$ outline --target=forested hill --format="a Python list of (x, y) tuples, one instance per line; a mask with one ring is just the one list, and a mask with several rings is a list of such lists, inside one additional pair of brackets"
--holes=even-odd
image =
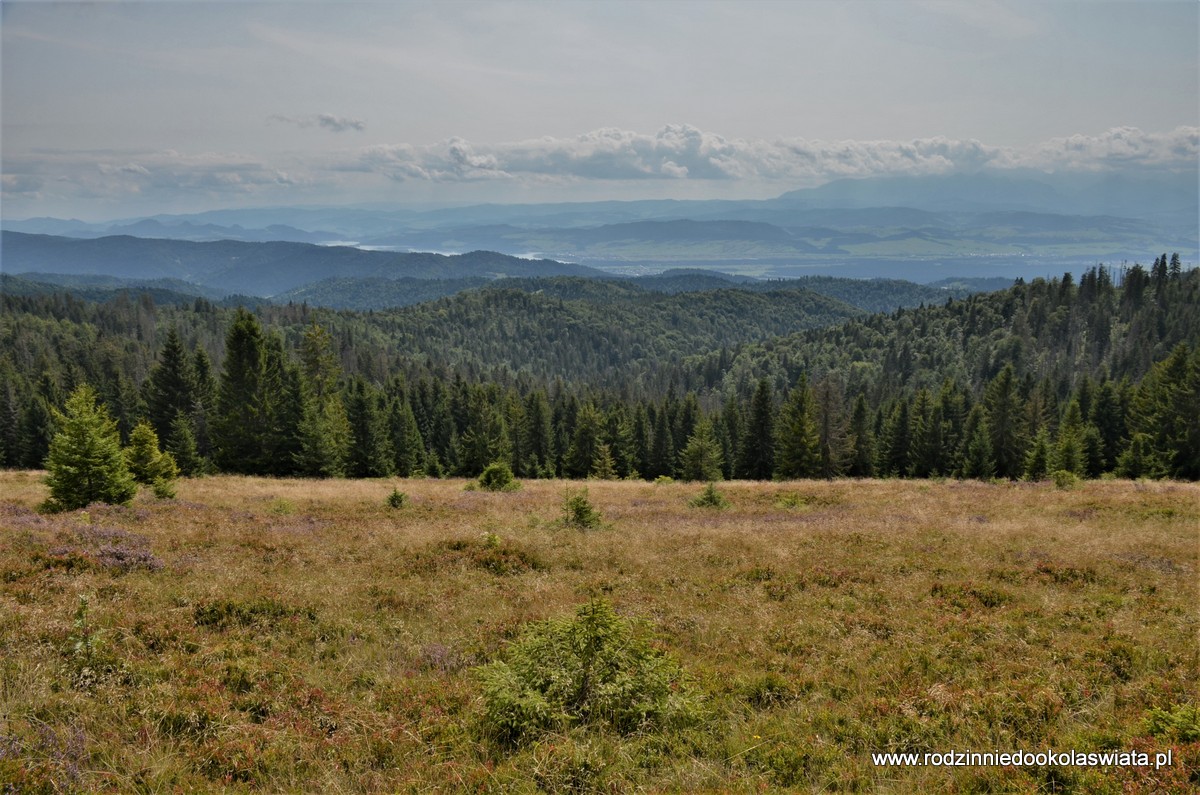
[[(511, 288), (509, 279), (423, 304), (385, 311), (360, 313), (287, 305), (263, 305), (257, 309), (267, 325), (280, 330), (293, 347), (307, 323), (318, 322), (332, 330), (344, 367), (381, 383), (391, 373), (412, 371), (425, 363), (452, 368), (470, 379), (505, 378), (520, 372), (542, 383), (558, 379), (569, 383), (620, 386), (642, 394), (660, 394), (685, 358), (725, 347), (846, 320), (863, 313), (831, 298), (800, 290), (761, 293), (733, 290), (672, 294), (651, 293), (622, 282), (576, 279), (526, 281), (523, 289)], [(3, 296), (9, 321), (1, 321), (7, 350), (26, 363), (41, 360), (65, 377), (64, 367), (76, 367), (85, 380), (94, 380), (104, 368), (115, 369), (139, 383), (153, 360), (153, 345), (174, 325), (189, 345), (200, 344), (220, 367), (231, 311), (200, 299), (186, 305), (155, 305), (144, 292), (138, 301), (125, 295), (104, 304), (80, 301), (63, 293), (47, 296)], [(119, 356), (122, 362), (103, 364), (105, 356)], [(88, 354), (88, 345), (99, 345), (99, 355)], [(132, 346), (129, 337), (143, 341)]]
[[(1106, 472), (1200, 476), (1200, 274), (1162, 256), (1149, 271), (1137, 265), (1116, 275), (1104, 268), (887, 315), (868, 316), (826, 297), (795, 289), (760, 294), (737, 289), (675, 294), (652, 293), (618, 282), (557, 281), (536, 293), (499, 284), (405, 309), (360, 313), (313, 309), (302, 305), (261, 307), (255, 315), (206, 302), (157, 306), (149, 294), (94, 304), (66, 295), (0, 296), (0, 461), (7, 465), (40, 466), (53, 428), (52, 411), (81, 382), (93, 385), (126, 434), (139, 416), (152, 416), (161, 432), (196, 437), (201, 452), (221, 468), (277, 474), (452, 472), (471, 476), (497, 457), (524, 475), (586, 475), (595, 459), (604, 474), (787, 477), (842, 474), (1038, 476), (1053, 468), (1094, 476)], [(331, 464), (316, 453), (345, 435), (375, 463)], [(321, 423), (350, 414), (349, 430), (338, 437)], [(699, 470), (689, 465), (688, 449), (710, 462)]]
[(1123, 274), (1123, 286), (1117, 287), (1111, 270), (1095, 267), (1076, 279), (1070, 273), (1059, 279), (1038, 280), (993, 293), (977, 294), (940, 305), (868, 316), (839, 325), (806, 331), (745, 346), (734, 356), (710, 354), (692, 363), (690, 373), (678, 381), (702, 389), (745, 394), (760, 377), (766, 377), (781, 390), (804, 373), (814, 380), (834, 374), (850, 395), (863, 391), (877, 403), (921, 388), (936, 389), (947, 378), (963, 384), (984, 384), (1008, 365), (1022, 378), (1049, 381), (1056, 394), (1064, 395), (1082, 378), (1137, 379), (1179, 343), (1200, 344), (1200, 269), (1171, 275), (1165, 255), (1151, 271), (1136, 265)]
[(485, 251), (449, 256), (439, 254), (368, 251), (352, 247), (283, 242), (259, 243), (235, 241), (197, 242), (116, 236), (93, 239), (78, 239), (4, 231), (2, 236), (5, 273), (95, 274), (136, 279), (173, 278), (234, 293), (267, 297), (330, 277), (456, 279), (475, 277), (580, 275), (601, 277), (602, 273), (587, 267), (548, 260), (531, 260)]

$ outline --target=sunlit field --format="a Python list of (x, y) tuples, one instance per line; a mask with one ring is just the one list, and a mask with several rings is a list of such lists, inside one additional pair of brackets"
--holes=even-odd
[[(563, 499), (584, 484), (533, 480), (506, 494), (471, 489), (464, 480), (277, 480), (224, 476), (180, 481), (175, 501), (140, 495), (134, 504), (43, 516), (35, 509), (49, 495), (38, 472), (0, 472), (0, 791), (633, 792), (885, 791), (1022, 792), (1190, 792), (1200, 783), (1200, 721), (1197, 717), (1200, 485), (1093, 480), (1072, 489), (1021, 483), (858, 481), (717, 484), (728, 508), (692, 507), (701, 484), (591, 481), (585, 487), (602, 525), (586, 531), (564, 522)], [(478, 667), (500, 658), (529, 622), (568, 616), (592, 598), (604, 598), (680, 664), (700, 711), (693, 723), (621, 734), (583, 727), (507, 747), (495, 740), (485, 722)], [(1047, 751), (1172, 753), (1169, 767), (904, 767), (873, 765), (871, 752)], [(401, 508), (386, 504), (396, 487), (409, 498)]]

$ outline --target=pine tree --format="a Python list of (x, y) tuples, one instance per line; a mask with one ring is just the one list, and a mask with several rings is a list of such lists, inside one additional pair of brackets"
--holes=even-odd
[(266, 338), (264, 360), (264, 393), (263, 402), (267, 415), (266, 455), (261, 469), (263, 473), (276, 476), (289, 476), (300, 473), (298, 462), (301, 456), (302, 440), (301, 427), (304, 419), (305, 387), (300, 368), (290, 361), (284, 350), (282, 336), (275, 332)]
[(940, 405), (936, 405), (926, 389), (919, 389), (916, 393), (910, 415), (910, 426), (911, 452), (907, 474), (914, 477), (927, 478), (939, 471), (942, 454), (942, 418)]
[(46, 481), (52, 494), (48, 506), (60, 510), (74, 510), (95, 502), (127, 505), (135, 496), (137, 487), (128, 469), (116, 426), (105, 408), (96, 404), (96, 392), (89, 386), (83, 383), (68, 397), (64, 413), (54, 412), (58, 429), (50, 444), (45, 466), (48, 471)]
[(311, 394), (304, 402), (298, 431), (299, 437), (299, 448), (295, 455), (294, 462), (299, 474), (311, 477), (340, 477), (344, 475), (348, 456), (351, 433), (348, 419), (340, 396), (334, 394), (322, 400)]
[(690, 481), (715, 481), (723, 479), (723, 462), (720, 446), (716, 438), (712, 422), (705, 417), (697, 423), (680, 456), (680, 475), (682, 479)]

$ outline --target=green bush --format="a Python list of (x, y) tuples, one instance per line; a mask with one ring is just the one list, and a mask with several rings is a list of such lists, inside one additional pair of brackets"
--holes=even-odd
[(391, 494), (387, 497), (386, 502), (387, 505), (392, 508), (397, 509), (404, 507), (408, 501), (407, 495), (396, 488), (394, 488)]
[(1053, 472), (1051, 476), (1055, 484), (1058, 489), (1067, 490), (1075, 488), (1081, 479), (1074, 473), (1065, 469), (1060, 469)]
[(729, 507), (730, 503), (716, 488), (715, 483), (710, 482), (702, 493), (695, 498), (691, 500), (689, 504), (693, 507), (702, 507), (723, 509)]
[(654, 648), (634, 624), (620, 618), (605, 600), (594, 600), (580, 607), (572, 619), (552, 619), (531, 624), (509, 648), (506, 659), (476, 669), (482, 684), (485, 705), (484, 726), (490, 737), (506, 745), (517, 746), (548, 732), (565, 732), (575, 728), (599, 728), (623, 734), (679, 726), (696, 720), (700, 703), (686, 689), (679, 664)]
[(595, 529), (601, 526), (602, 517), (591, 504), (588, 498), (588, 493), (586, 487), (577, 492), (568, 491), (564, 499), (563, 515), (563, 525), (583, 529)]
[(1172, 742), (1189, 743), (1200, 741), (1200, 706), (1193, 704), (1178, 704), (1167, 710), (1156, 708), (1149, 710), (1143, 722), (1143, 728), (1146, 733)]
[(520, 483), (515, 480), (512, 470), (507, 463), (499, 461), (490, 464), (485, 468), (479, 477), (478, 482), (479, 487), (489, 491), (514, 491), (520, 488)]

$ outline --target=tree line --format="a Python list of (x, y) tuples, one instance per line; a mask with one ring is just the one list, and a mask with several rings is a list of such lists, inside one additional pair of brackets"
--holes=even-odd
[[(279, 324), (239, 308), (224, 326), (199, 323), (222, 317), (197, 302), (190, 315), (193, 343), (186, 345), (177, 325), (169, 326), (161, 346), (154, 346), (154, 307), (128, 300), (122, 309), (87, 307), (66, 296), (27, 303), (4, 324), (8, 336), (38, 328), (55, 344), (30, 360), (30, 347), (17, 345), (0, 359), (0, 461), (7, 466), (42, 466), (55, 432), (55, 413), (90, 370), (100, 399), (113, 413), (125, 439), (143, 417), (184, 474), (216, 471), (285, 476), (477, 475), (492, 462), (504, 462), (520, 477), (781, 478), (850, 476), (1043, 478), (1053, 472), (1200, 479), (1200, 349), (1196, 315), (1199, 276), (1163, 255), (1149, 271), (1134, 265), (1116, 280), (1107, 268), (1092, 268), (1079, 279), (1039, 280), (996, 293), (873, 317), (663, 364), (668, 383), (658, 395), (617, 383), (599, 386), (570, 379), (570, 363), (554, 378), (480, 378), (426, 358), (414, 366), (377, 373), (378, 359), (396, 357), (369, 318), (336, 331), (312, 317), (302, 326)], [(119, 339), (70, 315), (100, 317), (108, 310), (136, 320)], [(194, 329), (198, 327), (223, 340), (215, 358)], [(86, 340), (98, 361), (63, 367), (79, 355)], [(346, 328), (361, 333), (362, 343), (347, 342)], [(135, 369), (149, 361), (140, 382)]]

